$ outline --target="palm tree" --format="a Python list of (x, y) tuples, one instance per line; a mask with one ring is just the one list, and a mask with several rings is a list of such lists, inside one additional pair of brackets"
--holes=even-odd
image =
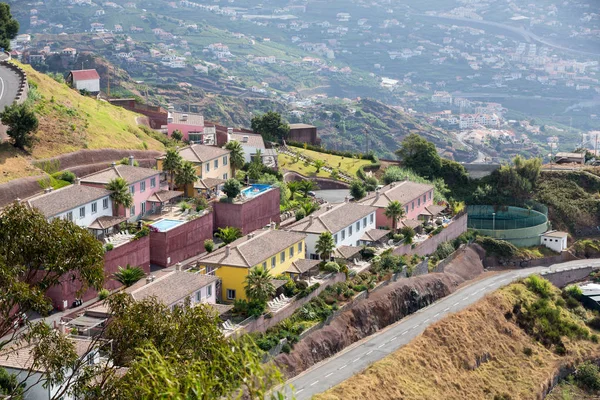
[(403, 205), (398, 201), (391, 201), (385, 209), (384, 215), (392, 220), (392, 231), (395, 232), (397, 227), (397, 222), (405, 216), (405, 211)]
[(175, 180), (176, 184), (180, 187), (184, 187), (186, 191), (186, 196), (191, 196), (187, 191), (188, 185), (192, 185), (196, 182), (197, 178), (196, 171), (194, 164), (188, 161), (184, 161), (181, 165), (179, 169), (175, 172)]
[(320, 256), (322, 260), (329, 260), (332, 253), (335, 247), (335, 243), (333, 237), (333, 235), (329, 232), (324, 232), (320, 234), (320, 235), (316, 243), (316, 247), (315, 248), (317, 252)]
[(290, 192), (291, 200), (294, 200), (295, 193), (301, 190), (301, 182), (299, 181), (292, 181), (286, 184)]
[(113, 274), (114, 279), (127, 287), (131, 286), (141, 279), (145, 277), (145, 272), (139, 267), (133, 267), (127, 263), (126, 268), (118, 267), (118, 271)]
[(302, 203), (301, 208), (304, 212), (306, 217), (307, 216), (311, 214), (315, 211), (319, 209), (319, 206), (313, 202), (309, 200)]
[(133, 197), (129, 189), (129, 185), (125, 179), (119, 177), (111, 180), (105, 187), (108, 190), (112, 192), (110, 196), (114, 204), (113, 213), (114, 215), (118, 215), (118, 210), (119, 206), (123, 206), (126, 209), (130, 208), (133, 204)]
[(275, 295), (276, 290), (272, 282), (273, 278), (268, 270), (261, 267), (256, 267), (250, 271), (249, 275), (245, 279), (245, 292), (247, 297), (251, 300), (255, 300), (264, 303)]
[(170, 180), (169, 181), (169, 187), (172, 191), (173, 188), (175, 172), (180, 168), (183, 160), (179, 153), (174, 149), (171, 148), (167, 150), (165, 157), (163, 161), (162, 166), (163, 171), (169, 173)]
[(316, 173), (318, 174), (323, 166), (325, 166), (325, 162), (322, 160), (315, 160), (313, 164), (316, 169)]
[(305, 181), (301, 181), (300, 190), (304, 195), (306, 197), (308, 197), (308, 192), (312, 191), (312, 190), (316, 189), (316, 185), (313, 181), (309, 180), (303, 180)]
[(214, 235), (219, 238), (226, 244), (232, 243), (234, 241), (241, 237), (242, 237), (242, 233), (240, 229), (236, 227), (227, 227), (223, 228), (219, 228), (217, 233)]
[(232, 177), (236, 177), (236, 170), (240, 169), (245, 165), (244, 151), (242, 146), (240, 142), (234, 140), (229, 142), (225, 145), (225, 149), (230, 150), (230, 164), (232, 172)]

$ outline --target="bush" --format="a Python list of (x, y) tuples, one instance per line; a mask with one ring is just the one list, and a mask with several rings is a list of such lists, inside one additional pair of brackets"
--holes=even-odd
[(447, 241), (438, 245), (437, 249), (436, 250), (433, 254), (433, 256), (437, 258), (438, 260), (442, 260), (450, 256), (455, 250), (454, 246), (449, 242)]
[(526, 347), (523, 349), (523, 353), (528, 357), (532, 356), (533, 355), (533, 351), (530, 347)]
[(322, 269), (326, 272), (331, 272), (336, 273), (340, 271), (340, 267), (336, 262), (330, 261), (325, 264)]
[(570, 296), (576, 299), (580, 299), (582, 297), (583, 293), (579, 286), (575, 285), (570, 285), (564, 289), (564, 293), (569, 296)]
[(98, 296), (100, 300), (105, 300), (110, 294), (109, 290), (108, 290), (104, 288), (98, 292)]
[(204, 247), (207, 252), (210, 253), (214, 250), (214, 241), (211, 239), (206, 239), (204, 242)]
[(487, 255), (492, 256), (496, 256), (502, 258), (511, 258), (517, 256), (519, 252), (516, 246), (506, 241), (502, 240), (497, 240), (490, 237), (482, 237), (477, 240), (477, 243), (481, 245), (486, 251)]
[(599, 343), (599, 336), (596, 334), (592, 334), (590, 338), (590, 340), (594, 343)]
[(291, 351), (291, 346), (287, 343), (286, 343), (282, 346), (281, 351), (284, 353), (289, 354)]
[(104, 248), (106, 252), (110, 251), (114, 249), (114, 245), (111, 243), (107, 243), (104, 247)]
[(75, 183), (76, 179), (76, 178), (75, 174), (69, 171), (63, 171), (61, 172), (57, 172), (51, 175), (53, 178), (71, 183), (71, 184)]
[(410, 244), (416, 234), (413, 228), (408, 226), (405, 226), (400, 229), (400, 233), (404, 236), (405, 242), (405, 243)]
[(377, 249), (374, 247), (364, 247), (360, 252), (362, 258), (368, 261), (369, 260), (373, 259), (374, 255), (375, 256)]
[(578, 386), (588, 391), (596, 391), (600, 390), (600, 374), (598, 366), (588, 361), (582, 364), (576, 369), (575, 376), (575, 380)]
[(232, 178), (227, 180), (223, 186), (223, 192), (226, 194), (227, 198), (232, 199), (238, 196), (241, 192), (241, 186), (240, 182), (235, 179)]
[(547, 298), (551, 297), (552, 293), (552, 284), (548, 281), (536, 275), (533, 275), (525, 279), (525, 284), (529, 289), (543, 298)]
[(295, 212), (295, 220), (298, 221), (306, 217), (306, 212), (301, 208)]
[(362, 181), (356, 180), (355, 180), (351, 182), (350, 189), (350, 193), (352, 197), (356, 200), (360, 200), (366, 196), (366, 190), (364, 185)]
[(133, 240), (137, 240), (150, 234), (150, 228), (149, 228), (146, 226), (145, 226), (135, 233)]
[(596, 330), (600, 330), (600, 317), (597, 316), (588, 321), (586, 323), (589, 327)]

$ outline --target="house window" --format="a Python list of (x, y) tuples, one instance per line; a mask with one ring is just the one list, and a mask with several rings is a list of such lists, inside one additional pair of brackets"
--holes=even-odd
[(430, 193), (429, 191), (429, 200), (433, 199), (432, 198), (432, 192), (433, 194), (432, 190)]
[(409, 209), (409, 207), (407, 206), (405, 206), (405, 213), (408, 213)]
[(280, 261), (281, 263), (285, 262), (285, 252), (286, 251), (280, 253)]
[(205, 167), (206, 172), (209, 172), (210, 170), (210, 163), (207, 162), (205, 165), (206, 165), (206, 169)]
[(291, 259), (294, 255), (294, 247), (292, 247), (294, 246), (290, 247), (289, 252), (289, 254)]
[(141, 213), (143, 216), (146, 212), (146, 204), (147, 203), (143, 202), (141, 204)]
[(418, 197), (417, 203), (417, 207), (420, 207), (421, 203), (420, 197), (419, 199)]
[(337, 245), (338, 241), (338, 236), (336, 233), (334, 236), (334, 241)]
[(348, 234), (350, 237), (353, 233), (353, 227), (351, 224), (348, 228)]
[(366, 228), (367, 222), (367, 218), (365, 218), (367, 217), (363, 218), (363, 228)]
[(236, 291), (232, 289), (227, 289), (227, 299), (230, 300), (235, 300), (236, 296)]
[(146, 183), (147, 182), (143, 181), (141, 182), (140, 183), (140, 192), (144, 192), (146, 188)]
[(370, 223), (372, 224), (374, 221), (374, 215), (372, 214), (370, 214)]
[(360, 229), (360, 222), (359, 220), (356, 224), (356, 231), (358, 232)]
[(91, 204), (91, 210), (92, 214), (95, 214), (97, 211), (97, 202), (95, 202)]
[(411, 204), (411, 210), (414, 210), (415, 205), (414, 200)]
[(302, 242), (298, 243), (298, 253), (300, 254), (302, 251)]
[(106, 198), (104, 199), (103, 200), (103, 209), (108, 209), (109, 205), (109, 200), (110, 199)]
[(275, 268), (276, 264), (276, 258), (274, 255), (271, 259), (271, 269)]
[(228, 174), (226, 173), (224, 174), (223, 175), (223, 180), (227, 180), (228, 178)]
[(199, 302), (202, 300), (202, 291), (200, 288), (200, 290), (196, 292), (196, 301)]
[(130, 216), (135, 216), (135, 205), (131, 207), (130, 210)]
[(423, 198), (423, 203), (427, 202), (426, 201), (426, 195), (424, 195)]
[(207, 297), (211, 297), (212, 295), (212, 284), (208, 286), (207, 287)]
[(215, 159), (214, 162), (214, 168), (217, 169), (218, 167), (218, 163), (219, 165), (218, 159)]
[(267, 261), (263, 262), (262, 266), (263, 270), (265, 270), (266, 272), (267, 266), (267, 262), (265, 262)]
[(228, 161), (227, 156), (223, 156), (223, 165), (227, 165)]
[(79, 210), (79, 212), (80, 218), (84, 218), (85, 216), (85, 207), (81, 207)]
[(135, 185), (131, 185), (130, 188), (130, 192), (132, 195), (135, 194)]
[(65, 219), (69, 221), (73, 221), (73, 212), (71, 211), (66, 214)]
[(345, 229), (341, 231), (341, 239), (342, 241), (345, 240)]
[(151, 178), (150, 183), (150, 187), (152, 188), (156, 187), (156, 178)]

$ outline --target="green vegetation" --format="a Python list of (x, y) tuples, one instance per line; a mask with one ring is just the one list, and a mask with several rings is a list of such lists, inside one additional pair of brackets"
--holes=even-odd
[(247, 297), (251, 300), (263, 303), (264, 304), (275, 295), (276, 290), (272, 282), (273, 278), (268, 270), (261, 267), (256, 267), (251, 270), (245, 281), (245, 292)]
[(289, 125), (282, 120), (280, 114), (275, 112), (270, 111), (262, 115), (252, 118), (251, 127), (253, 131), (261, 134), (265, 140), (270, 141), (280, 142), (283, 140), (287, 139), (290, 129)]
[(230, 151), (230, 157), (229, 159), (232, 172), (232, 177), (236, 177), (236, 171), (242, 168), (245, 164), (244, 157), (244, 152), (241, 144), (237, 141), (231, 141), (226, 144), (224, 148)]
[(358, 180), (353, 180), (350, 186), (350, 193), (353, 198), (357, 201), (360, 200), (366, 196), (366, 191), (365, 186), (363, 182)]
[(338, 171), (352, 177), (357, 176), (358, 170), (362, 167), (371, 165), (372, 162), (368, 159), (364, 159), (361, 155), (354, 154), (346, 155), (337, 155), (319, 151), (300, 148), (296, 148), (290, 147), (289, 149), (299, 155), (309, 160), (308, 166), (297, 157), (295, 158), (285, 154), (278, 154), (279, 164), (282, 168), (299, 173), (305, 176), (316, 176), (330, 178), (330, 173), (322, 170), (322, 168), (317, 169), (314, 162), (318, 160), (324, 163), (321, 167), (325, 166)]
[(98, 292), (98, 296), (100, 300), (105, 300), (110, 294), (110, 293), (108, 289), (103, 288)]
[(224, 228), (219, 228), (217, 234), (216, 232), (215, 237), (217, 237), (221, 239), (225, 244), (228, 244), (233, 242), (239, 238), (243, 236), (242, 233), (240, 229), (236, 227), (226, 227)]
[(335, 248), (335, 244), (333, 236), (329, 231), (320, 234), (315, 246), (316, 253), (320, 255), (322, 260), (329, 260), (333, 251)]
[(113, 274), (114, 279), (123, 285), (127, 287), (131, 286), (141, 279), (145, 277), (145, 273), (142, 268), (138, 267), (133, 267), (127, 263), (126, 268), (118, 267), (118, 271)]
[(213, 240), (211, 239), (206, 239), (204, 242), (204, 247), (207, 253), (211, 253), (214, 249), (214, 247), (215, 245)]
[(119, 177), (113, 179), (106, 185), (106, 189), (112, 191), (110, 196), (114, 204), (114, 207), (117, 207), (121, 206), (127, 209), (133, 206), (133, 196), (130, 191), (128, 183), (123, 178)]
[(30, 149), (33, 147), (35, 140), (33, 133), (39, 126), (38, 120), (35, 114), (26, 103), (22, 104), (13, 103), (12, 105), (6, 107), (0, 115), (1, 122), (8, 127), (7, 134), (13, 141), (13, 145), (21, 150)]
[(241, 192), (241, 183), (234, 178), (231, 178), (227, 180), (223, 186), (223, 192), (225, 193), (227, 197), (230, 201), (238, 196)]
[(396, 166), (391, 166), (385, 170), (382, 179), (383, 183), (388, 184), (406, 179), (413, 182), (430, 184), (435, 187), (434, 196), (434, 201), (438, 203), (447, 201), (446, 197), (450, 192), (450, 190), (443, 179), (439, 178), (431, 181), (418, 175), (413, 171), (409, 169)]
[(386, 207), (384, 211), (384, 215), (388, 218), (392, 220), (392, 232), (396, 233), (397, 225), (398, 221), (402, 219), (405, 215), (405, 211), (403, 205), (398, 201), (391, 201)]
[(19, 22), (12, 17), (10, 7), (7, 3), (0, 3), (0, 47), (7, 51), (10, 50), (10, 40), (14, 39), (17, 35), (19, 30)]

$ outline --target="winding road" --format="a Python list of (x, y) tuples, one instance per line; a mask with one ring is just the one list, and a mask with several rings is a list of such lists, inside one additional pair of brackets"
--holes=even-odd
[[(20, 83), (20, 78), (18, 74), (11, 69), (6, 67), (2, 62), (0, 62), (0, 113), (4, 110), (6, 106), (11, 105), (16, 99)], [(6, 132), (6, 127), (0, 124), (0, 143), (7, 139)], [(0, 61), (3, 61), (1, 58)]]
[(293, 392), (297, 400), (309, 399), (314, 395), (325, 391), (364, 370), (370, 365), (392, 353), (407, 344), (413, 339), (422, 333), (427, 327), (451, 314), (462, 310), (481, 299), (486, 295), (517, 279), (541, 272), (573, 267), (600, 266), (600, 260), (578, 260), (545, 267), (535, 267), (504, 272), (482, 279), (462, 288), (450, 295), (382, 330), (350, 346), (334, 356), (325, 360), (287, 382), (282, 390), (288, 398), (292, 398)]

